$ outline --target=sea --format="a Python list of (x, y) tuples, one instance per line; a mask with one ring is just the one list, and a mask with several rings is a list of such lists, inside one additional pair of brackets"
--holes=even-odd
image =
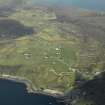
[(9, 80), (4, 79), (0, 79), (0, 105), (65, 105), (59, 101), (58, 98), (57, 98), (47, 95), (40, 94), (36, 93), (38, 94), (32, 93), (28, 93), (26, 87), (27, 86), (23, 83), (21, 83)]
[(54, 5), (59, 6), (59, 5), (62, 6), (67, 6), (80, 8), (92, 10), (97, 11), (105, 11), (105, 0), (31, 0), (33, 3), (38, 4), (47, 4), (52, 6), (56, 6)]

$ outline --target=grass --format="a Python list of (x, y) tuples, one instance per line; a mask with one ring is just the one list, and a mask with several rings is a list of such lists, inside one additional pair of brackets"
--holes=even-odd
[[(33, 82), (33, 83), (38, 89), (43, 88), (48, 88), (57, 90), (62, 91), (64, 91), (72, 86), (74, 82), (75, 78), (75, 73), (69, 70), (70, 66), (74, 64), (76, 59), (76, 55), (75, 54), (76, 48), (74, 44), (68, 43), (68, 40), (66, 43), (66, 40), (53, 41), (47, 40), (39, 36), (40, 35), (34, 36), (34, 35), (30, 37), (29, 36), (16, 39), (13, 43), (5, 45), (5, 47), (1, 47), (0, 54), (2, 58), (0, 60), (0, 65), (4, 66), (8, 66), (12, 67), (17, 65), (21, 65), (21, 67), (17, 70), (6, 72), (2, 72), (7, 74), (8, 73), (12, 75), (20, 76), (25, 77)], [(61, 75), (60, 75), (61, 73), (65, 73)], [(59, 86), (54, 86), (57, 84)], [(59, 50), (56, 49), (60, 48), (59, 49)], [(67, 75), (65, 74), (66, 72), (67, 74)]]
[[(10, 19), (18, 21), (26, 26), (31, 26), (36, 31), (32, 35), (24, 36), (9, 40), (5, 39), (6, 40), (0, 40), (0, 67), (4, 68), (5, 70), (0, 70), (1, 75), (2, 74), (9, 74), (15, 76), (19, 76), (24, 77), (32, 81), (33, 85), (39, 89), (52, 89), (64, 92), (68, 90), (73, 87), (75, 80), (75, 74), (74, 67), (78, 67), (76, 68), (82, 72), (85, 76), (90, 77), (90, 73), (92, 77), (93, 76), (92, 72), (100, 71), (100, 69), (103, 69), (104, 65), (104, 60), (103, 53), (104, 55), (104, 50), (101, 43), (95, 39), (91, 38), (86, 42), (85, 42), (79, 38), (74, 35), (72, 35), (72, 32), (76, 33), (75, 28), (76, 28), (77, 32), (79, 29), (74, 25), (70, 23), (64, 23), (56, 21), (56, 15), (52, 12), (44, 11), (41, 9), (34, 9), (30, 10), (19, 10), (9, 16), (8, 19)], [(89, 75), (86, 73), (89, 72)], [(92, 57), (88, 56), (92, 55)], [(69, 32), (72, 31), (71, 33)]]
[(16, 70), (12, 71), (10, 70), (7, 72), (3, 71), (0, 73), (14, 75), (24, 77), (32, 81), (32, 82), (38, 89), (45, 88), (52, 89), (64, 92), (73, 86), (75, 79), (75, 72), (73, 72), (71, 68), (74, 66), (77, 59), (76, 53), (78, 52), (78, 44), (79, 40), (75, 37), (71, 35), (71, 36), (64, 37), (60, 34), (63, 32), (59, 28), (59, 23), (57, 22), (50, 22), (48, 21), (56, 18), (56, 16), (52, 13), (44, 12), (40, 10), (22, 10), (18, 11), (7, 18), (12, 19), (19, 21), (25, 25), (25, 26), (29, 26), (33, 27), (37, 30), (37, 34), (34, 33), (33, 35), (20, 37), (16, 39), (9, 42), (7, 40), (3, 42), (4, 41), (1, 41), (0, 48), (0, 66), (5, 67), (10, 67), (12, 70), (14, 66), (19, 66)]

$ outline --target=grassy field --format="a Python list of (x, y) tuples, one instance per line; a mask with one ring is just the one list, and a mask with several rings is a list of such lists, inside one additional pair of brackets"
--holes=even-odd
[(72, 36), (68, 37), (64, 37), (60, 34), (63, 32), (59, 29), (59, 24), (61, 23), (55, 22), (54, 22), (49, 21), (57, 18), (54, 14), (55, 13), (50, 13), (44, 12), (40, 10), (20, 10), (22, 11), (18, 11), (7, 18), (10, 19), (17, 20), (26, 26), (30, 26), (34, 28), (34, 30), (38, 32), (33, 34), (29, 36), (28, 35), (20, 37), (15, 39), (7, 40), (0, 41), (0, 70), (1, 74), (7, 74), (11, 75), (24, 77), (32, 81), (33, 84), (39, 89), (52, 89), (64, 92), (65, 91), (69, 89), (73, 86), (75, 79), (75, 73), (72, 69), (72, 66), (75, 64), (76, 60), (76, 53), (78, 50), (78, 40), (77, 38)]
[[(5, 19), (19, 21), (22, 25), (23, 26), (28, 27), (32, 27), (34, 31), (31, 35), (18, 35), (21, 36), (16, 38), (6, 39), (0, 40), (0, 73), (3, 74), (9, 74), (9, 75), (25, 77), (27, 79), (31, 80), (34, 86), (38, 89), (52, 89), (63, 92), (68, 90), (74, 86), (75, 78), (76, 78), (75, 73), (76, 75), (75, 70), (77, 70), (81, 72), (87, 78), (91, 78), (98, 72), (99, 72), (104, 69), (104, 62), (105, 56), (104, 52), (103, 43), (99, 41), (95, 38), (88, 36), (90, 37), (85, 38), (85, 35), (80, 37), (76, 34), (79, 32), (79, 26), (78, 28), (75, 24), (68, 22), (63, 22), (57, 21), (57, 18), (54, 12), (40, 8), (34, 9), (18, 10), (17, 11), (5, 18)], [(1, 18), (0, 18), (1, 21), (3, 19)]]

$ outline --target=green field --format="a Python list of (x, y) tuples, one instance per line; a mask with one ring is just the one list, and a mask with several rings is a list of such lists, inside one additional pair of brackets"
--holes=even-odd
[(65, 90), (69, 89), (73, 86), (75, 79), (75, 73), (72, 69), (76, 61), (76, 53), (78, 50), (78, 40), (76, 37), (65, 35), (65, 37), (61, 35), (62, 31), (58, 27), (62, 24), (58, 22), (50, 22), (50, 20), (52, 20), (56, 18), (56, 16), (52, 13), (43, 13), (43, 11), (39, 10), (20, 10), (22, 11), (18, 11), (7, 18), (5, 19), (11, 19), (16, 20), (20, 22), (26, 26), (29, 26), (34, 27), (35, 30), (37, 30), (37, 33), (33, 33), (32, 35), (25, 35), (21, 37), (15, 39), (7, 40), (0, 41), (0, 69), (1, 74), (9, 74), (9, 75), (25, 77), (27, 79), (31, 80), (34, 85), (38, 89), (52, 89), (64, 92)]
[[(68, 90), (72, 88), (73, 87), (75, 82), (76, 74), (75, 70), (76, 70), (80, 72), (88, 78), (91, 79), (95, 73), (99, 72), (101, 70), (100, 69), (104, 68), (104, 59), (103, 55), (104, 53), (103, 44), (101, 43), (97, 40), (93, 38), (89, 38), (87, 39), (89, 40), (84, 42), (84, 39), (73, 35), (73, 30), (78, 29), (76, 26), (70, 23), (62, 22), (57, 21), (57, 18), (55, 13), (48, 10), (44, 10), (40, 8), (30, 9), (18, 10), (7, 17), (3, 19), (8, 20), (12, 20), (20, 22), (23, 26), (30, 27), (34, 28), (34, 32), (30, 35), (23, 35), (14, 39), (14, 38), (9, 39), (9, 38), (1, 40), (0, 41), (0, 71), (1, 75), (4, 74), (8, 75), (24, 77), (25, 78), (32, 81), (33, 85), (38, 89), (50, 89), (59, 91), (63, 92)], [(68, 32), (72, 30), (72, 33)], [(2, 17), (0, 19), (2, 21)]]

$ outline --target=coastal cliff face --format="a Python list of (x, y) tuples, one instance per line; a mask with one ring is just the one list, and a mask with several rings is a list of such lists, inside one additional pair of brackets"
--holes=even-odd
[(104, 105), (105, 103), (105, 98), (104, 100), (105, 94), (105, 72), (103, 72), (98, 75), (94, 77), (95, 78), (87, 82), (80, 88), (82, 93), (86, 93), (84, 94), (83, 95), (84, 99), (89, 100), (94, 103), (92, 104), (95, 105)]
[[(69, 92), (63, 97), (60, 99), (68, 105), (104, 105), (105, 101), (104, 99), (105, 93), (105, 72), (103, 72), (99, 74), (92, 79), (93, 80), (86, 81), (81, 85), (78, 86), (73, 89)], [(81, 82), (83, 82), (82, 80)]]

